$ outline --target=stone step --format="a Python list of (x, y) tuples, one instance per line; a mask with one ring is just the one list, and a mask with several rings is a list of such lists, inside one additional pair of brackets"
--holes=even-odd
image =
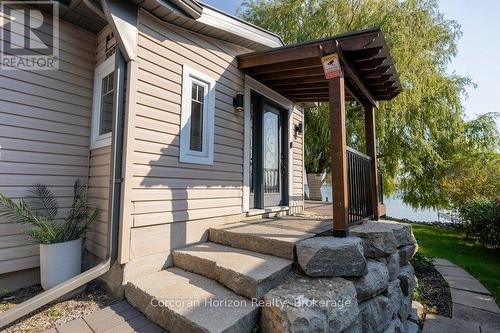
[(216, 243), (208, 242), (173, 251), (173, 257), (174, 265), (185, 270), (199, 274), (216, 281), (226, 286), (237, 294), (250, 298), (262, 299), (266, 292), (274, 288), (284, 281), (291, 271), (293, 261), (269, 255), (226, 246)]
[(172, 268), (139, 278), (128, 283), (125, 289), (125, 295), (129, 303), (142, 312), (151, 320), (171, 333), (184, 332), (201, 332), (205, 333), (220, 332), (251, 332), (257, 322), (259, 311), (259, 307), (247, 299), (238, 295), (216, 282), (200, 275), (185, 271), (178, 268)]
[(314, 233), (278, 227), (264, 223), (235, 223), (237, 224), (224, 225), (217, 227), (210, 228), (209, 233), (209, 241), (237, 248), (244, 249), (260, 253), (267, 254), (291, 260), (294, 260), (294, 251), (295, 245), (298, 241), (315, 236)]

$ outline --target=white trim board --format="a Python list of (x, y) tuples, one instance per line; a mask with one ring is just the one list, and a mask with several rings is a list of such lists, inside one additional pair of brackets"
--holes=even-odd
[(279, 105), (288, 111), (288, 139), (287, 146), (289, 150), (288, 157), (288, 196), (291, 201), (293, 197), (293, 155), (291, 150), (290, 143), (293, 142), (293, 117), (294, 103), (288, 99), (266, 86), (247, 75), (245, 75), (244, 109), (244, 147), (243, 170), (243, 212), (250, 212), (250, 206), (250, 133), (251, 128), (250, 119), (251, 91), (254, 91), (260, 94)]

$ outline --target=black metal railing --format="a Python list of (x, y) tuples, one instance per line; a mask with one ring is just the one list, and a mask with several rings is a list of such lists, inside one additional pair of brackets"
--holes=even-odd
[(348, 184), (348, 223), (352, 224), (360, 222), (365, 219), (373, 216), (373, 212), (371, 198), (370, 173), (371, 161), (370, 157), (349, 147), (347, 149), (347, 162)]
[(380, 170), (377, 170), (378, 178), (378, 201), (383, 204), (384, 200), (383, 191), (384, 193), (383, 176)]

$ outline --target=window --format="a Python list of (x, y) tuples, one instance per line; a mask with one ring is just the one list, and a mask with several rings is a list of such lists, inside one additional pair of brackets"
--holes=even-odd
[(181, 116), (181, 124), (180, 161), (185, 163), (208, 164), (213, 164), (214, 121), (215, 105), (215, 80), (205, 74), (184, 65), (183, 70), (182, 95)]
[(94, 79), (93, 106), (92, 118), (91, 141), (91, 148), (93, 149), (105, 146), (111, 144), (112, 119), (113, 111), (114, 83), (114, 56), (112, 56), (96, 68)]

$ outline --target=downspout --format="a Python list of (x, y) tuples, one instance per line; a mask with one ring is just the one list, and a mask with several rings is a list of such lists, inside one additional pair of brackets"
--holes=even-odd
[(112, 142), (111, 163), (112, 167), (111, 172), (112, 180), (112, 184), (110, 192), (110, 208), (108, 230), (108, 251), (107, 256), (103, 262), (76, 276), (32, 298), (1, 314), (0, 315), (0, 329), (20, 318), (57, 299), (95, 279), (101, 276), (110, 270), (112, 263), (116, 260), (118, 249), (117, 247), (120, 216), (120, 203), (122, 162), (124, 115), (124, 97), (126, 85), (126, 64), (123, 56), (118, 47), (115, 56), (115, 87), (117, 87), (113, 102), (115, 112), (113, 121)]

